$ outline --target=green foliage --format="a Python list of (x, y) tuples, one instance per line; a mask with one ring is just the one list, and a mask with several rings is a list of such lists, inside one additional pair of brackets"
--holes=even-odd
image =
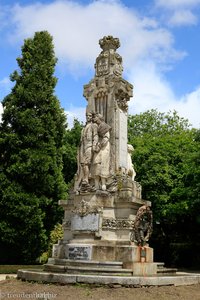
[(0, 185), (3, 190), (0, 197), (0, 237), (1, 247), (0, 249), (1, 263), (8, 263), (12, 262), (25, 263), (34, 263), (42, 250), (45, 247), (47, 238), (45, 234), (45, 230), (43, 224), (44, 214), (41, 209), (38, 199), (34, 194), (26, 193), (20, 185), (15, 182), (7, 182), (6, 186), (1, 180)]
[(2, 123), (0, 129), (1, 184), (0, 209), (4, 209), (5, 214), (2, 213), (0, 221), (1, 236), (0, 238), (3, 245), (4, 257), (6, 252), (10, 252), (10, 259), (13, 261), (18, 260), (26, 262), (30, 259), (32, 261), (39, 256), (46, 244), (47, 237), (54, 224), (58, 222), (62, 215), (61, 210), (58, 208), (57, 201), (66, 196), (66, 191), (67, 187), (64, 181), (63, 173), (63, 145), (66, 126), (66, 120), (64, 112), (60, 107), (60, 103), (54, 94), (54, 90), (57, 80), (53, 75), (55, 70), (56, 61), (52, 39), (48, 32), (43, 31), (41, 32), (36, 32), (33, 38), (25, 40), (22, 50), (22, 56), (17, 59), (20, 70), (13, 73), (10, 78), (16, 83), (11, 92), (3, 101), (4, 112), (2, 118)]
[(50, 257), (52, 253), (52, 249), (53, 245), (59, 243), (57, 242), (63, 238), (63, 228), (61, 224), (56, 224), (54, 228), (51, 232), (50, 235), (49, 245), (48, 252)]
[(73, 178), (77, 170), (77, 151), (80, 141), (81, 133), (83, 126), (79, 121), (75, 119), (74, 122), (73, 126), (71, 129), (67, 129), (65, 134), (63, 150), (63, 158), (64, 166), (63, 170), (65, 181), (65, 182), (69, 183)]
[[(193, 208), (196, 202), (199, 204), (198, 196), (199, 190), (199, 171), (196, 167), (200, 157), (200, 152), (196, 141), (198, 133), (197, 130), (190, 128), (188, 121), (178, 116), (176, 112), (160, 113), (155, 110), (151, 110), (142, 114), (129, 117), (129, 141), (134, 147), (133, 160), (137, 175), (136, 180), (141, 182), (143, 190), (143, 198), (151, 201), (154, 215), (154, 228), (153, 243), (155, 243), (155, 248), (159, 249), (164, 245), (163, 249), (168, 247), (168, 257), (170, 252), (170, 243), (181, 243), (187, 240), (190, 244), (194, 244), (196, 237), (200, 235), (196, 233), (200, 228), (198, 223), (194, 221), (195, 210)], [(196, 196), (193, 192), (196, 191)]]
[(17, 274), (17, 273), (19, 269), (38, 269), (38, 271), (42, 271), (43, 267), (42, 265), (0, 265), (0, 274)]
[(46, 251), (41, 255), (40, 260), (41, 263), (46, 263), (49, 257), (52, 257), (52, 251), (53, 245), (59, 243), (57, 242), (63, 238), (63, 233), (64, 233), (62, 225), (58, 223), (59, 224), (56, 224), (54, 228), (50, 233), (50, 238), (48, 242), (48, 251)]

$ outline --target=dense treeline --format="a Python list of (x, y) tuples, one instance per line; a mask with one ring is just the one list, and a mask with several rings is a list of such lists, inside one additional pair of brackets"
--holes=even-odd
[(200, 207), (200, 138), (200, 131), (191, 128), (187, 120), (179, 117), (176, 112), (170, 113), (160, 113), (155, 110), (151, 110), (141, 114), (129, 117), (129, 141), (135, 148), (133, 159), (137, 175), (136, 180), (141, 182), (143, 190), (143, 198), (151, 201), (154, 217), (154, 233), (150, 244), (155, 248), (155, 260), (164, 261), (169, 265), (188, 266), (195, 266), (200, 265), (199, 251), (200, 249), (200, 220), (198, 208)]
[[(51, 36), (45, 31), (36, 33), (32, 39), (25, 40), (22, 50), (22, 55), (18, 60), (19, 70), (14, 72), (11, 77), (15, 84), (11, 92), (3, 101), (4, 111), (0, 128), (0, 263), (28, 263), (35, 262), (44, 250), (48, 249), (49, 235), (55, 224), (62, 221), (63, 214), (57, 203), (59, 199), (66, 199), (68, 190), (77, 168), (76, 158), (82, 126), (76, 119), (71, 129), (67, 128), (66, 118), (58, 100), (54, 94), (56, 79), (54, 75), (56, 60)], [(161, 113), (154, 109), (138, 115), (129, 116), (128, 127), (129, 142), (134, 146), (133, 159), (134, 167), (137, 173), (136, 180), (141, 182), (143, 198), (151, 201), (154, 218), (154, 232), (150, 244), (155, 248), (155, 261), (165, 261), (168, 265), (187, 266), (200, 266), (199, 252), (200, 248), (200, 216), (198, 210), (200, 206), (200, 130), (191, 128), (187, 120), (179, 117), (176, 112)]]

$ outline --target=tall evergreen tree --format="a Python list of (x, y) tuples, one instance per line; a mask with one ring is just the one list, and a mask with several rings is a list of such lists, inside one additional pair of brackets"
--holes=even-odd
[[(33, 38), (26, 39), (22, 48), (22, 56), (16, 60), (20, 69), (11, 75), (11, 79), (15, 84), (11, 92), (3, 101), (4, 112), (2, 118), (0, 144), (1, 170), (0, 183), (1, 187), (0, 198), (0, 241), (2, 245), (1, 250), (7, 253), (8, 262), (25, 261), (35, 260), (43, 249), (49, 232), (58, 220), (59, 216), (59, 210), (56, 202), (65, 195), (66, 187), (62, 172), (63, 165), (62, 160), (62, 156), (63, 140), (65, 132), (65, 115), (58, 100), (54, 94), (54, 91), (57, 80), (54, 76), (55, 66), (57, 61), (55, 57), (52, 38), (48, 32), (43, 31), (41, 32), (36, 32)], [(2, 252), (0, 258), (5, 257)]]

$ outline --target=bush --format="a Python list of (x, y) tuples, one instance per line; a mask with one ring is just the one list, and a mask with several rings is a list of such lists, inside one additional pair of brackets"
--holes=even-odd
[(52, 251), (53, 245), (59, 243), (57, 242), (63, 238), (63, 228), (61, 224), (57, 224), (51, 232), (50, 234), (50, 238), (48, 246), (48, 250), (41, 255), (40, 259), (40, 263), (46, 263), (49, 257), (52, 257)]

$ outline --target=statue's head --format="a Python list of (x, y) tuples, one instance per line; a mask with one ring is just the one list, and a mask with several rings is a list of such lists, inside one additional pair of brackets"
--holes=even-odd
[(88, 113), (86, 110), (86, 120), (87, 122), (91, 122), (93, 117), (93, 116), (92, 112), (89, 111)]
[(94, 113), (93, 116), (93, 122), (99, 124), (104, 121), (104, 117), (100, 114), (98, 113)]
[(127, 144), (127, 147), (128, 153), (132, 153), (134, 151), (134, 147), (130, 144)]

